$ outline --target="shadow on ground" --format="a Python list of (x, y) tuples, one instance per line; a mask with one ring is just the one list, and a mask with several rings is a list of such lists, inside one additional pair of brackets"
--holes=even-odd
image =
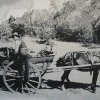
[[(67, 83), (69, 82), (64, 82), (64, 85), (65, 89), (71, 89), (69, 88), (76, 89), (83, 89), (91, 92), (91, 88), (90, 90), (91, 84), (88, 84), (76, 82), (71, 82)], [(48, 80), (43, 80), (43, 83), (41, 83), (46, 85), (42, 86), (43, 89), (55, 89), (53, 88), (61, 89), (61, 82), (60, 81)], [(100, 86), (98, 84), (96, 87), (100, 88)], [(44, 86), (45, 86), (45, 87), (44, 88)]]
[[(42, 79), (42, 87), (41, 85), (40, 89), (60, 89), (61, 91), (61, 81), (49, 80)], [(72, 82), (68, 83), (69, 82), (64, 82), (64, 85), (65, 89), (71, 89), (69, 88), (76, 89), (83, 89), (91, 92), (90, 88), (91, 84), (88, 84), (76, 82)], [(3, 77), (4, 76), (0, 75), (0, 90), (4, 91), (8, 91), (8, 90), (5, 86), (3, 81)], [(96, 87), (100, 88), (100, 87), (98, 84)]]

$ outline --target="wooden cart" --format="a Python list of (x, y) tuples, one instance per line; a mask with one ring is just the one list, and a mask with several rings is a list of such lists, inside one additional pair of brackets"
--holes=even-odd
[(42, 57), (31, 57), (29, 60), (29, 66), (30, 64), (29, 73), (29, 78), (27, 81), (25, 78), (25, 65), (22, 66), (23, 69), (21, 73), (20, 72), (14, 65), (14, 61), (12, 61), (6, 65), (4, 71), (3, 75), (3, 79), (4, 83), (8, 90), (12, 91), (10, 92), (14, 92), (29, 93), (35, 93), (39, 88), (41, 84), (41, 78), (45, 73), (50, 62), (51, 63), (53, 60), (54, 55), (52, 55), (45, 57), (46, 56)]
[[(50, 63), (52, 63), (54, 56), (55, 55), (48, 55), (50, 56), (35, 57), (31, 57), (29, 60), (30, 67), (29, 70), (29, 78), (27, 81), (25, 78), (25, 65), (22, 66), (23, 72), (19, 73), (21, 72), (17, 69), (16, 68), (14, 65), (14, 61), (12, 61), (9, 63), (8, 63), (4, 69), (3, 76), (3, 80), (5, 84), (5, 86), (8, 87), (6, 88), (12, 92), (30, 93), (34, 93), (38, 90), (41, 85), (42, 76), (47, 72), (52, 72), (59, 71), (64, 70), (62, 71), (66, 70), (77, 69), (82, 67), (83, 68), (87, 68), (91, 67), (91, 64), (80, 65), (66, 66), (62, 66), (51, 68), (49, 67)], [(92, 66), (96, 67), (100, 66), (100, 63), (94, 63), (96, 64), (92, 64)]]

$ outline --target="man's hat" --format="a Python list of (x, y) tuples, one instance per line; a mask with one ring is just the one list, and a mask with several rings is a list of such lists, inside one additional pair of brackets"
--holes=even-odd
[(16, 32), (14, 32), (11, 37), (12, 38), (14, 38), (14, 36), (19, 37), (19, 34)]
[(13, 35), (15, 33), (19, 33), (17, 34), (21, 36), (26, 33), (25, 32), (23, 29), (22, 29), (16, 29), (12, 31)]
[(13, 32), (13, 36), (19, 36), (19, 35), (16, 31), (14, 34)]
[(12, 38), (15, 36), (20, 37), (21, 35), (22, 37), (24, 33), (25, 35), (25, 31), (22, 29), (16, 29), (12, 31), (12, 36), (9, 37)]

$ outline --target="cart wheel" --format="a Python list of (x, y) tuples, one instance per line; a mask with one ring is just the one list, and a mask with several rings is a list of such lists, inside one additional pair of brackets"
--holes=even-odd
[(9, 91), (10, 90), (12, 92), (28, 93), (35, 93), (37, 91), (41, 84), (41, 75), (39, 71), (34, 67), (30, 68), (29, 73), (29, 79), (27, 80), (25, 80), (25, 75), (24, 74), (19, 72), (18, 70), (13, 68), (14, 67), (12, 62), (11, 62), (6, 66), (6, 70), (5, 68), (3, 75), (3, 78), (5, 85)]
[(34, 66), (35, 64), (36, 68), (40, 71), (42, 78), (44, 74), (45, 74), (49, 63), (47, 62), (44, 62), (40, 63), (36, 63), (32, 66)]

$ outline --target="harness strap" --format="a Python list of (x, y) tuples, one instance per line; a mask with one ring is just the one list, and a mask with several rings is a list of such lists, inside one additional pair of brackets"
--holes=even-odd
[(93, 67), (93, 63), (92, 63), (88, 52), (86, 53), (89, 63), (91, 64), (90, 71), (90, 75), (92, 75), (92, 70), (94, 66)]
[(70, 58), (72, 66), (74, 65), (74, 52), (72, 52), (71, 55), (71, 60)]

